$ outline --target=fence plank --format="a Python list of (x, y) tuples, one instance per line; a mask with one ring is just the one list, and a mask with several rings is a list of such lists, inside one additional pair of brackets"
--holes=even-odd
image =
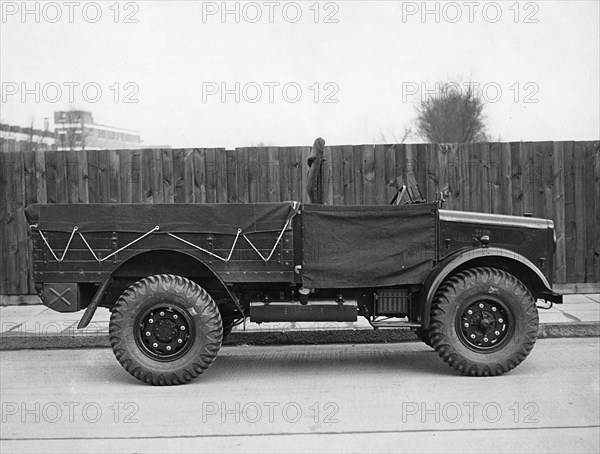
[(361, 192), (363, 195), (361, 203), (364, 205), (371, 205), (375, 204), (375, 195), (374, 180), (375, 178), (374, 145), (362, 145), (359, 153), (362, 155), (362, 190)]
[[(14, 217), (12, 224), (12, 238), (17, 242), (17, 252), (16, 256), (18, 267), (18, 272), (17, 276), (19, 293), (24, 294), (29, 293), (30, 259), (27, 232), (27, 225), (24, 212), (25, 204), (25, 194), (24, 153), (18, 153), (15, 162), (15, 168), (14, 173), (16, 177), (12, 203), (14, 208)], [(64, 202), (66, 195), (66, 160), (62, 170), (64, 184), (59, 186), (64, 189), (60, 192)], [(65, 159), (64, 154), (61, 158)]]
[(600, 225), (597, 221), (600, 217), (600, 143), (595, 141), (593, 146), (594, 150), (594, 179), (595, 181), (593, 190), (595, 195), (595, 210), (594, 219), (596, 220), (594, 248), (595, 260), (595, 269), (594, 273), (595, 277), (593, 282), (597, 282), (600, 281)]
[(344, 160), (343, 147), (337, 146), (330, 146), (331, 154), (332, 199), (332, 205), (345, 205), (344, 178)]
[(109, 150), (98, 150), (99, 180), (98, 190), (99, 200), (100, 203), (110, 203), (110, 193), (111, 191), (109, 183), (109, 170), (110, 166), (109, 155)]
[[(107, 171), (108, 175), (109, 203), (119, 203), (121, 198), (120, 191), (120, 175), (121, 171), (120, 166), (120, 156), (118, 150), (108, 150), (108, 169)], [(152, 161), (147, 164), (150, 169), (149, 171), (153, 173)]]
[(120, 189), (120, 203), (132, 203), (132, 197), (134, 173), (133, 164), (133, 156), (131, 152), (127, 150), (119, 150), (119, 159), (121, 170), (119, 177), (120, 181), (119, 185)]
[(594, 153), (597, 146), (592, 142), (586, 142), (581, 145), (584, 147), (583, 163), (584, 167), (583, 179), (582, 183), (585, 196), (585, 210), (580, 219), (585, 225), (585, 282), (592, 282), (596, 279), (595, 270), (595, 261), (598, 259), (595, 257), (597, 240), (595, 232), (596, 226), (600, 217), (600, 213), (595, 213), (595, 203), (596, 193), (593, 189), (595, 188), (594, 173)]
[(89, 203), (100, 203), (100, 166), (98, 152), (97, 150), (87, 150), (88, 166), (88, 191)]
[(385, 170), (384, 168), (385, 184), (385, 204), (389, 204), (392, 200), (397, 191), (396, 190), (396, 183), (395, 183), (397, 175), (396, 171), (397, 167), (396, 159), (395, 146), (393, 145), (385, 145), (384, 148)]
[(585, 282), (585, 278), (586, 239), (586, 227), (585, 223), (586, 205), (586, 193), (584, 185), (585, 175), (585, 143), (581, 142), (575, 142), (573, 155), (575, 178), (574, 177), (575, 201), (575, 272), (575, 277), (578, 282)]
[(491, 198), (490, 175), (490, 152), (488, 143), (477, 143), (477, 150), (479, 154), (480, 163), (479, 170), (481, 194), (480, 198), (481, 208), (481, 212), (487, 213), (491, 213)]
[(501, 214), (505, 214), (509, 215), (513, 214), (512, 182), (512, 178), (511, 177), (513, 172), (512, 167), (511, 147), (509, 143), (503, 143), (500, 145), (501, 161), (501, 167), (497, 169), (495, 178), (498, 180), (501, 188), (501, 195), (502, 199), (501, 206)]
[(299, 147), (298, 152), (300, 156), (299, 162), (303, 165), (300, 166), (299, 173), (301, 177), (300, 183), (301, 191), (301, 203), (308, 203), (310, 202), (308, 194), (306, 190), (308, 174), (308, 169), (307, 164), (312, 148), (313, 147), (306, 146), (304, 147)]
[(354, 188), (354, 180), (355, 176), (354, 171), (353, 146), (344, 145), (342, 153), (343, 153), (343, 193), (344, 205), (355, 205)]
[(394, 154), (395, 170), (393, 176), (392, 174), (394, 188), (397, 193), (397, 183), (396, 178), (401, 177), (402, 184), (407, 185), (409, 184), (409, 176), (414, 184), (417, 184), (415, 176), (416, 168), (416, 162), (414, 157), (412, 151), (416, 146), (401, 144), (396, 144), (394, 147)]
[(524, 171), (524, 164), (522, 154), (522, 143), (510, 143), (511, 150), (512, 182), (512, 198), (513, 214), (519, 216), (523, 215), (524, 211), (523, 189)]
[[(290, 155), (288, 147), (279, 147), (278, 151), (279, 169), (278, 175), (280, 176), (279, 181), (279, 201), (286, 201), (291, 200), (290, 175)], [(326, 172), (323, 176), (323, 181), (325, 186), (327, 184), (326, 179)]]
[(80, 203), (79, 187), (81, 175), (79, 157), (82, 152), (75, 150), (70, 150), (66, 152), (66, 157), (67, 165), (66, 170), (67, 174), (68, 196), (67, 203)]
[(238, 202), (243, 203), (247, 203), (249, 202), (248, 167), (248, 157), (247, 148), (236, 148), (236, 162), (238, 179), (237, 182), (237, 194)]
[(216, 164), (215, 149), (205, 149), (205, 167), (206, 175), (207, 203), (216, 203)]
[(502, 166), (502, 148), (500, 143), (492, 143), (489, 148), (489, 163), (488, 182), (490, 189), (490, 208), (492, 213), (500, 214), (504, 212), (503, 205), (504, 201), (502, 187), (499, 173)]
[(141, 150), (131, 150), (132, 159), (131, 164), (132, 174), (131, 193), (131, 197), (132, 203), (141, 203), (144, 201), (142, 193), (142, 184), (143, 174), (142, 163)]
[(36, 191), (37, 189), (37, 194), (36, 199), (38, 203), (47, 203), (47, 193), (46, 172), (45, 159), (47, 152), (36, 152), (35, 157), (35, 177), (37, 184)]
[(153, 170), (151, 184), (152, 197), (153, 203), (164, 203), (163, 173), (162, 154), (162, 149), (153, 149), (151, 161)]
[(226, 203), (228, 195), (227, 180), (228, 169), (227, 166), (227, 158), (226, 154), (225, 149), (215, 149), (216, 179), (216, 203)]
[(162, 160), (163, 182), (162, 181), (163, 189), (163, 193), (164, 203), (174, 203), (175, 196), (174, 195), (175, 186), (175, 182), (173, 178), (173, 151), (170, 149), (162, 149)]
[(153, 182), (154, 170), (152, 167), (153, 161), (153, 155), (152, 150), (141, 150), (141, 163), (142, 167), (141, 172), (141, 199), (143, 203), (155, 203), (154, 198), (152, 186)]
[(532, 209), (530, 212), (536, 217), (540, 217), (544, 209), (543, 205), (544, 203), (544, 168), (543, 164), (545, 156), (544, 144), (540, 142), (541, 143), (531, 143), (532, 155), (532, 168), (531, 173), (533, 177), (532, 183), (530, 187), (532, 194)]
[(258, 156), (258, 150), (255, 146), (247, 149), (248, 159), (248, 196), (249, 202), (253, 203), (258, 201), (260, 196), (260, 170)]
[(2, 171), (0, 177), (0, 204), (2, 209), (0, 215), (2, 234), (0, 238), (1, 247), (0, 262), (0, 276), (1, 274), (0, 286), (4, 294), (9, 294), (16, 293), (18, 286), (17, 279), (13, 277), (16, 271), (16, 256), (17, 252), (11, 234), (11, 224), (14, 218), (14, 212), (12, 200), (14, 199), (13, 192), (16, 178), (14, 165), (15, 153), (8, 152), (4, 152), (0, 154), (0, 162), (2, 165)]
[(554, 207), (554, 217), (555, 231), (557, 240), (556, 251), (554, 259), (555, 267), (555, 283), (566, 283), (566, 278), (565, 231), (565, 192), (564, 175), (565, 171), (564, 164), (564, 148), (563, 143), (555, 143), (554, 145), (552, 165), (553, 169), (553, 182), (552, 203)]
[[(423, 197), (428, 200), (430, 199), (428, 191), (429, 180), (428, 175), (428, 164), (429, 144), (418, 144), (417, 146), (407, 145), (406, 148), (407, 153), (406, 158), (409, 162), (413, 162), (414, 164), (413, 174), (416, 180)], [(411, 178), (409, 173), (410, 167), (407, 167), (407, 179)], [(407, 184), (412, 184), (408, 180)]]
[(185, 203), (194, 203), (194, 170), (193, 149), (186, 149), (184, 152), (184, 158), (183, 162), (184, 166), (184, 193)]
[(257, 201), (269, 201), (269, 168), (268, 155), (267, 150), (261, 149), (263, 150), (257, 150), (258, 174), (258, 196)]
[(206, 183), (205, 160), (205, 153), (203, 149), (195, 148), (192, 155), (194, 171), (194, 180), (193, 199), (194, 203), (206, 203)]
[(426, 186), (427, 200), (435, 200), (439, 185), (439, 182), (437, 178), (436, 169), (438, 158), (438, 156), (442, 151), (445, 145), (429, 144), (424, 148), (424, 160), (426, 171)]
[(387, 179), (386, 178), (386, 158), (385, 145), (375, 145), (374, 150), (374, 179), (373, 183), (374, 187), (374, 204), (379, 205), (384, 205), (389, 203), (386, 196)]
[(173, 151), (173, 174), (174, 198), (174, 203), (186, 203), (185, 184), (185, 179), (184, 170), (185, 165), (184, 161), (185, 149), (177, 149)]
[(541, 191), (541, 201), (540, 203), (541, 207), (538, 215), (541, 217), (546, 217), (550, 219), (554, 219), (555, 206), (553, 202), (553, 193), (554, 177), (553, 173), (554, 151), (554, 147), (552, 142), (543, 142), (540, 148), (542, 151), (541, 155), (543, 159), (540, 166), (541, 174), (541, 179), (540, 183)]
[(458, 151), (458, 146), (452, 143), (448, 150), (446, 164), (443, 170), (445, 183), (447, 190), (445, 195), (446, 203), (444, 204), (444, 208), (451, 209), (460, 210), (461, 206), (462, 196), (460, 186), (460, 179)]
[(24, 188), (24, 202), (25, 206), (36, 202), (37, 195), (35, 173), (35, 151), (27, 151), (23, 153), (23, 166)]
[(574, 187), (575, 183), (574, 152), (574, 142), (566, 142), (562, 145), (564, 146), (565, 190), (565, 240), (566, 260), (570, 265), (567, 269), (567, 282), (577, 282), (576, 279), (574, 264), (576, 260), (576, 247), (575, 243), (576, 239), (575, 224), (576, 224), (575, 197), (575, 192)]
[(236, 159), (236, 149), (230, 149), (225, 151), (226, 158), (227, 164), (227, 172), (226, 176), (227, 180), (227, 203), (238, 203), (238, 169)]

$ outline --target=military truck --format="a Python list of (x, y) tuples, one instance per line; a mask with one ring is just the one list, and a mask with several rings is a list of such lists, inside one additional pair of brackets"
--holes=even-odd
[(124, 369), (139, 380), (154, 385), (186, 384), (208, 369), (233, 327), (248, 319), (254, 322), (353, 321), (364, 316), (373, 328), (410, 328), (449, 365), (466, 376), (496, 376), (512, 370), (526, 358), (536, 342), (538, 327), (537, 300), (562, 304), (562, 296), (552, 291), (553, 255), (556, 243), (552, 220), (445, 210), (438, 202), (368, 206), (332, 206), (292, 201), (278, 203), (210, 204), (33, 204), (26, 209), (32, 247), (35, 285), (44, 304), (58, 312), (85, 311), (77, 328), (87, 327), (98, 306), (111, 310), (109, 334), (113, 352)]

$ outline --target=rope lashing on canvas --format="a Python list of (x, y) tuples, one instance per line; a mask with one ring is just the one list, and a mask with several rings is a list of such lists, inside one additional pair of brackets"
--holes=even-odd
[[(76, 225), (72, 231), (66, 246), (60, 258), (59, 258), (51, 247), (46, 238), (43, 234), (41, 230), (38, 231), (42, 239), (48, 248), (55, 259), (59, 263), (63, 261), (71, 243), (75, 233), (78, 231), (78, 227)], [(35, 224), (29, 227), (32, 228), (36, 228), (38, 224)]]
[(79, 231), (78, 233), (81, 238), (95, 259), (99, 263), (104, 261), (121, 252), (144, 238), (149, 235), (159, 230), (159, 226), (155, 226), (154, 228), (132, 241), (126, 245), (113, 252), (107, 256), (101, 259), (97, 256), (87, 241)]
[[(177, 235), (167, 232), (167, 235), (185, 244), (201, 251), (224, 262), (230, 261), (240, 236), (242, 236), (265, 263), (271, 259), (285, 232), (290, 223), (291, 217), (285, 223), (277, 239), (268, 256), (266, 257), (261, 253), (245, 234), (242, 234), (242, 229), (238, 228), (236, 235), (228, 255), (226, 257), (222, 257), (210, 251), (182, 238)], [(100, 263), (110, 258), (126, 249), (151, 234), (159, 230), (159, 226), (157, 226), (105, 257), (99, 258), (81, 232), (77, 231), (79, 227), (75, 226), (72, 231), (66, 246), (59, 258), (51, 246), (41, 230), (37, 230), (46, 245), (54, 258), (59, 263), (63, 261), (75, 235), (76, 232), (84, 243), (96, 261)], [(37, 223), (29, 226), (32, 229), (37, 229)]]
[(246, 240), (248, 243), (261, 258), (265, 263), (269, 261), (274, 253), (283, 235), (291, 220), (292, 219), (288, 219), (285, 224), (278, 237), (276, 242), (271, 251), (269, 255), (265, 258), (254, 245), (246, 235), (242, 235)]
[(178, 236), (171, 233), (166, 234), (184, 243), (216, 258), (227, 263), (231, 258), (234, 250), (242, 230), (238, 228), (237, 233), (230, 251), (226, 258), (221, 257), (218, 255), (188, 241)]
[[(159, 226), (155, 226), (154, 228), (105, 257), (99, 258), (93, 250), (81, 232), (78, 231), (78, 226), (75, 226), (72, 231), (66, 246), (60, 258), (57, 255), (41, 230), (37, 230), (46, 245), (54, 258), (59, 263), (63, 261), (68, 251), (75, 233), (78, 233), (84, 243), (96, 261), (100, 263), (110, 258), (128, 248), (154, 232), (159, 230)], [(29, 226), (32, 229), (37, 229), (37, 223)]]

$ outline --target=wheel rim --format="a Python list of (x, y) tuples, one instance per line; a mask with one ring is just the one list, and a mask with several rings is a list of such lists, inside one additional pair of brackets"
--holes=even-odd
[(512, 322), (512, 313), (501, 301), (493, 299), (478, 299), (475, 301), (467, 302), (457, 314), (457, 330), (458, 336), (462, 343), (474, 351), (487, 352), (497, 350), (503, 346), (511, 337), (514, 325)]
[(161, 361), (173, 361), (185, 355), (193, 342), (194, 328), (191, 317), (185, 309), (173, 304), (158, 303), (154, 305), (145, 311), (138, 317), (136, 335), (136, 342), (143, 352), (151, 358)]

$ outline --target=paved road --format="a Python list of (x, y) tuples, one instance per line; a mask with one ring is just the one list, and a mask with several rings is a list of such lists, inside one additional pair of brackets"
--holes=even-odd
[(142, 384), (122, 370), (109, 349), (92, 349), (0, 352), (0, 382), (2, 409), (0, 452), (79, 452), (98, 451), (155, 452), (220, 451), (281, 452), (325, 451), (338, 452), (358, 451), (529, 452), (596, 452), (600, 451), (599, 371), (600, 340), (596, 338), (577, 339), (551, 339), (539, 341), (529, 358), (510, 374), (495, 378), (459, 377), (429, 349), (420, 343), (389, 344), (223, 348), (215, 364), (199, 380), (182, 387), (152, 387)]

